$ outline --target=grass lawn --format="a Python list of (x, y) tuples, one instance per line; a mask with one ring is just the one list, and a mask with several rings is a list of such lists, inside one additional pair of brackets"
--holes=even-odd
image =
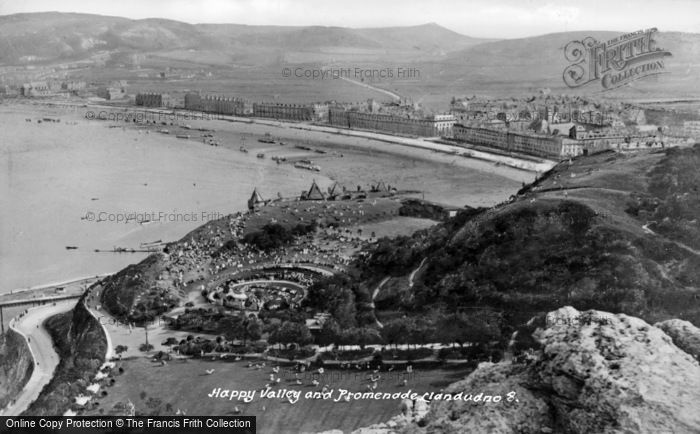
[[(375, 198), (377, 199), (334, 201), (298, 201), (274, 202), (252, 215), (247, 222), (243, 235), (259, 230), (273, 219), (284, 226), (292, 227), (300, 223), (307, 224), (319, 219), (325, 223), (340, 226), (362, 225), (370, 222), (383, 221), (395, 218), (401, 205), (398, 201), (387, 198)], [(360, 211), (364, 211), (364, 215), (360, 215)]]
[(355, 234), (358, 228), (362, 228), (362, 234), (363, 238), (369, 238), (373, 231), (377, 238), (386, 237), (392, 238), (403, 235), (410, 236), (416, 231), (428, 228), (437, 224), (438, 222), (427, 219), (401, 216), (395, 217), (390, 220), (367, 223), (353, 226), (352, 230)]
[[(399, 413), (401, 400), (359, 400), (348, 403), (342, 401), (305, 399), (303, 395), (308, 391), (320, 390), (311, 385), (312, 375), (308, 373), (299, 375), (304, 385), (296, 386), (293, 374), (280, 370), (281, 383), (275, 389), (294, 389), (302, 391), (302, 397), (294, 404), (278, 399), (260, 398), (260, 391), (269, 380), (271, 369), (270, 361), (262, 370), (246, 368), (248, 361), (228, 362), (187, 359), (173, 361), (165, 366), (155, 364), (142, 357), (123, 361), (124, 373), (118, 376), (115, 386), (107, 388), (108, 396), (100, 398), (100, 406), (107, 415), (117, 402), (131, 400), (140, 414), (171, 414), (180, 409), (191, 415), (231, 415), (236, 405), (244, 415), (257, 415), (258, 433), (296, 433), (340, 429), (347, 432), (360, 427), (387, 420)], [(404, 392), (409, 389), (418, 393), (437, 391), (449, 384), (465, 377), (469, 372), (466, 368), (452, 369), (415, 370), (407, 379), (409, 384), (405, 387), (400, 384), (406, 373), (384, 372), (378, 384), (377, 392)], [(339, 387), (354, 392), (366, 391), (367, 375), (372, 371), (340, 370), (326, 370), (320, 382), (334, 389), (333, 400), (337, 397)], [(219, 387), (223, 389), (240, 390), (256, 390), (255, 399), (249, 404), (240, 401), (208, 397), (212, 390)], [(210, 376), (204, 371), (212, 368), (216, 371)], [(97, 410), (91, 410), (86, 414), (98, 414)]]

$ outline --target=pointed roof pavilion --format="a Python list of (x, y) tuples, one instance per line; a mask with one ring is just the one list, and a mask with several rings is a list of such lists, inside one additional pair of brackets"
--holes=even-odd
[(325, 200), (325, 196), (319, 187), (314, 179), (310, 188), (307, 194), (306, 195), (306, 200)]
[(249, 210), (253, 210), (257, 207), (265, 203), (265, 201), (262, 197), (257, 190), (257, 186), (253, 192), (249, 200), (248, 201), (248, 206)]
[(330, 198), (334, 198), (342, 194), (344, 190), (338, 182), (336, 181), (328, 190), (328, 194)]

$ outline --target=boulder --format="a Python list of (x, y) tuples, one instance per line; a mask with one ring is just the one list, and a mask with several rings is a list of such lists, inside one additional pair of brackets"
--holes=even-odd
[(672, 319), (661, 322), (655, 324), (655, 326), (663, 330), (666, 334), (670, 336), (674, 344), (687, 353), (696, 358), (696, 360), (700, 360), (700, 328), (696, 327), (688, 321), (677, 319)]
[[(499, 395), (504, 398), (498, 403), (488, 402), (433, 400), (428, 413), (421, 421), (407, 423), (398, 433), (453, 433), (476, 432), (503, 433), (657, 433), (661, 432), (700, 433), (700, 365), (691, 355), (680, 349), (665, 332), (635, 317), (596, 311), (579, 312), (569, 306), (547, 314), (545, 325), (532, 332), (532, 337), (540, 344), (524, 362), (484, 363), (465, 379), (448, 387), (444, 392), (470, 394)], [(678, 330), (678, 345), (692, 347), (693, 328), (675, 325), (669, 329)]]

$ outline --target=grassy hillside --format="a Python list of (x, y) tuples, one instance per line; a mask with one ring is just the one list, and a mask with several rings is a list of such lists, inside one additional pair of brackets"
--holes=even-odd
[(69, 13), (46, 12), (0, 16), (0, 57), (4, 64), (43, 63), (47, 62), (85, 59), (102, 52), (115, 50), (128, 51), (142, 51), (211, 45), (216, 41), (199, 32), (193, 25), (174, 21), (157, 19), (141, 20), (131, 20), (125, 18)]
[[(375, 298), (377, 319), (386, 325), (407, 316), (440, 340), (441, 320), (450, 315), (481, 319), (465, 328), (465, 334), (477, 327), (498, 326), (502, 340), (506, 341), (514, 330), (536, 314), (569, 305), (581, 310), (595, 309), (638, 316), (650, 322), (676, 317), (700, 324), (700, 226), (697, 221), (700, 198), (696, 189), (700, 182), (700, 145), (693, 148), (624, 155), (608, 152), (561, 163), (536, 182), (524, 188), (510, 201), (492, 209), (465, 212), (441, 226), (392, 240), (381, 240), (358, 265), (356, 278), (337, 286), (349, 288), (356, 293), (373, 289), (384, 276), (392, 276)], [(374, 320), (365, 314), (357, 320), (368, 324)]]
[(555, 93), (578, 94), (598, 94), (603, 97), (645, 99), (683, 97), (697, 98), (700, 94), (698, 83), (700, 68), (695, 60), (700, 53), (700, 34), (659, 31), (655, 38), (658, 47), (670, 51), (673, 56), (664, 58), (667, 73), (642, 79), (620, 88), (604, 92), (599, 82), (594, 82), (579, 88), (572, 89), (566, 86), (562, 78), (564, 70), (569, 64), (564, 55), (564, 48), (569, 41), (579, 40), (590, 36), (602, 42), (621, 34), (621, 32), (582, 31), (550, 34), (526, 38), (488, 42), (449, 53), (445, 58), (415, 65), (422, 71), (420, 81), (395, 80), (384, 85), (403, 93), (409, 94), (431, 106), (448, 99), (453, 95), (487, 95), (501, 97), (529, 95), (541, 88), (549, 88)]
[[(201, 53), (217, 53), (218, 57), (231, 60), (230, 65), (237, 60), (244, 60), (262, 66), (288, 54), (293, 60), (300, 57), (297, 53), (324, 53), (342, 57), (348, 55), (366, 58), (386, 59), (394, 55), (425, 58), (461, 49), (485, 41), (458, 34), (434, 24), (396, 28), (356, 29), (337, 27), (310, 26), (302, 27), (276, 26), (252, 26), (233, 24), (192, 24), (162, 19), (131, 20), (126, 18), (70, 13), (46, 12), (0, 16), (0, 58), (3, 64), (45, 63), (85, 59), (106, 53), (118, 57), (123, 53), (155, 55), (165, 57), (184, 49), (192, 54), (190, 58), (195, 60), (202, 57)], [(312, 55), (304, 56), (305, 61), (325, 59), (325, 54), (320, 57)], [(200, 62), (200, 66), (205, 66), (207, 62)]]

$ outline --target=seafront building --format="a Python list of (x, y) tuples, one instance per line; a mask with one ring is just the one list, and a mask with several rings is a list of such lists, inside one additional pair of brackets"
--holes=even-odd
[(43, 97), (50, 96), (54, 94), (53, 90), (50, 88), (47, 82), (32, 82), (30, 83), (24, 83), (20, 88), (20, 95), (27, 97)]
[(282, 120), (303, 121), (322, 121), (325, 113), (327, 113), (327, 105), (321, 104), (290, 104), (262, 102), (253, 104), (253, 116), (257, 117), (278, 119)]
[(227, 115), (240, 116), (250, 116), (292, 121), (308, 121), (325, 122), (328, 117), (328, 105), (319, 103), (309, 104), (294, 104), (267, 102), (254, 103), (242, 98), (217, 96), (213, 95), (202, 96), (195, 92), (185, 94), (184, 103), (184, 109)]
[(386, 132), (394, 134), (424, 137), (443, 137), (452, 135), (452, 129), (455, 122), (454, 116), (450, 114), (443, 114), (433, 115), (422, 118), (413, 118), (391, 114), (373, 113), (351, 110), (340, 107), (329, 107), (328, 124), (338, 127)]
[(696, 138), (700, 138), (700, 121), (684, 121), (683, 123), (682, 132), (690, 137)]
[(149, 93), (137, 93), (135, 100), (135, 104), (138, 106), (158, 108), (159, 107), (169, 107), (170, 103), (169, 97), (167, 94), (159, 93), (147, 92)]
[(561, 136), (540, 134), (483, 127), (469, 126), (457, 124), (453, 128), (453, 140), (497, 149), (508, 152), (515, 152), (550, 159), (558, 159), (562, 157), (572, 157), (583, 153), (583, 149), (573, 142), (567, 141)]
[(473, 126), (456, 124), (453, 128), (453, 137), (455, 141), (493, 148), (501, 151), (518, 153), (556, 160), (607, 150), (626, 152), (673, 146), (686, 142), (684, 138), (665, 136), (653, 131), (645, 132), (627, 128), (615, 128), (587, 129), (582, 125), (573, 125), (568, 131), (568, 135), (549, 133), (538, 133), (531, 131), (514, 131), (509, 129), (483, 126)]
[(581, 125), (571, 126), (569, 133), (570, 138), (577, 141), (586, 152), (589, 153), (610, 149), (620, 151), (630, 151), (634, 150), (666, 147), (664, 146), (675, 144), (676, 140), (670, 137), (663, 137), (657, 132), (643, 132), (631, 129), (617, 128), (599, 129), (587, 130)]
[(245, 99), (239, 98), (233, 98), (208, 95), (203, 97), (198, 93), (187, 93), (184, 98), (184, 107), (188, 110), (226, 115), (241, 116), (249, 116), (253, 114), (253, 104)]

